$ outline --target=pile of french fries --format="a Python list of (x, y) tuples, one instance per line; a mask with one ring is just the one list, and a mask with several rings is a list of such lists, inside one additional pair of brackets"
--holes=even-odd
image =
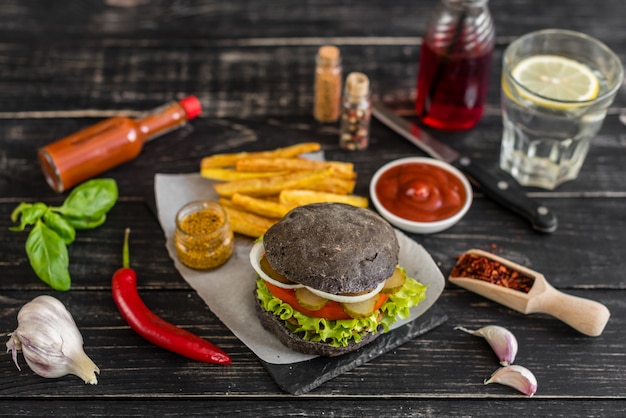
[(357, 176), (352, 163), (333, 161), (317, 161), (303, 158), (302, 154), (319, 151), (322, 146), (318, 143), (307, 142), (267, 151), (217, 154), (203, 158), (201, 162), (201, 176), (218, 181), (214, 186), (215, 190), (220, 197), (219, 202), (228, 213), (234, 232), (254, 238), (262, 236), (266, 230), (283, 217), (287, 212), (296, 207), (316, 202), (339, 202), (361, 207), (368, 207), (368, 198), (353, 194)]

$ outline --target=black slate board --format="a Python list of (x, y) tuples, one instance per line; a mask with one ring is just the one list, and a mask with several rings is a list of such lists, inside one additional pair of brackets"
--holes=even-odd
[(317, 357), (308, 361), (290, 364), (273, 364), (260, 360), (262, 364), (281, 389), (294, 395), (302, 395), (321, 385), (325, 382), (357, 367), (383, 354), (396, 348), (412, 339), (422, 335), (447, 321), (447, 316), (436, 304), (434, 306), (412, 322), (391, 331), (381, 336), (369, 344), (356, 351), (337, 357)]

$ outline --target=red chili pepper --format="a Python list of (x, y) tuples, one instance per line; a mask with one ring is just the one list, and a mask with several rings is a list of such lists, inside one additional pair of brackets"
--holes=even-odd
[(211, 363), (222, 364), (231, 364), (231, 358), (221, 349), (201, 338), (166, 321), (154, 314), (144, 303), (138, 293), (136, 283), (136, 272), (129, 267), (129, 255), (128, 242), (129, 228), (125, 232), (123, 259), (123, 268), (118, 269), (115, 273), (112, 280), (112, 290), (113, 298), (122, 316), (134, 331), (152, 343), (156, 345), (194, 360)]

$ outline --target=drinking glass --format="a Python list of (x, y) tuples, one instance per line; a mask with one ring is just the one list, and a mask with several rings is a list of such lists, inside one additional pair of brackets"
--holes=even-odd
[[(601, 127), (608, 107), (613, 101), (624, 77), (623, 67), (619, 59), (604, 43), (584, 34), (566, 30), (548, 29), (527, 34), (511, 43), (505, 51), (503, 59), (502, 86), (503, 133), (500, 156), (500, 167), (512, 175), (522, 186), (532, 186), (552, 190), (565, 181), (576, 179), (586, 156), (592, 140)], [(524, 83), (514, 76), (517, 64), (531, 57), (546, 58), (559, 61), (561, 56), (585, 67), (582, 72), (587, 74), (590, 79), (597, 78), (597, 94), (578, 100), (557, 100), (553, 94), (543, 95), (528, 80)], [(551, 77), (548, 70), (542, 77)]]

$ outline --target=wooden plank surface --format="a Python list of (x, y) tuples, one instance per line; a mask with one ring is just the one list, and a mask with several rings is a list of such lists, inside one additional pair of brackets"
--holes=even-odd
[[(626, 243), (626, 97), (623, 88), (611, 108), (577, 180), (550, 191), (527, 189), (529, 195), (549, 205), (559, 215), (559, 230), (549, 235), (533, 232), (526, 222), (477, 192), (471, 210), (457, 226), (433, 236), (410, 235), (428, 251), (446, 276), (459, 253), (473, 247), (491, 251), (541, 272), (559, 290), (604, 302), (613, 314), (601, 338), (586, 338), (553, 318), (541, 315), (524, 316), (449, 284), (438, 303), (450, 318), (443, 326), (300, 397), (285, 396), (255, 357), (216, 317), (177, 272), (165, 248), (165, 238), (150, 208), (155, 173), (197, 173), (201, 158), (214, 153), (261, 150), (303, 141), (321, 141), (327, 158), (353, 162), (359, 175), (356, 192), (367, 195), (369, 179), (378, 167), (395, 158), (423, 153), (374, 120), (370, 148), (361, 154), (338, 149), (337, 126), (316, 124), (311, 117), (313, 98), (313, 58), (319, 45), (332, 42), (341, 48), (345, 72), (360, 70), (370, 75), (374, 94), (414, 121), (415, 78), (424, 23), (437, 1), (310, 1), (297, 2), (135, 0), (137, 7), (116, 7), (113, 0), (64, 2), (0, 0), (0, 232), (0, 340), (15, 328), (17, 310), (38, 294), (52, 293), (69, 306), (83, 334), (86, 349), (102, 370), (97, 387), (84, 385), (78, 378), (43, 379), (30, 372), (20, 354), (21, 373), (16, 369), (9, 354), (0, 354), (0, 415), (31, 416), (139, 415), (268, 416), (370, 416), (374, 415), (407, 416), (624, 416), (626, 409), (625, 253)], [(204, 106), (203, 115), (188, 126), (147, 144), (141, 157), (105, 174), (117, 180), (121, 197), (102, 228), (81, 232), (70, 248), (71, 292), (53, 293), (31, 271), (23, 248), (27, 233), (9, 232), (11, 211), (22, 201), (58, 204), (65, 198), (48, 188), (36, 162), (37, 148), (113, 114), (136, 115), (186, 94), (197, 94)], [(543, 2), (539, 0), (489, 2), (498, 34), (486, 114), (475, 129), (459, 133), (430, 132), (483, 164), (496, 164), (502, 128), (499, 101), (500, 60), (507, 44), (519, 35), (539, 28), (556, 27), (579, 30), (603, 40), (626, 61), (625, 3), (620, 0)], [(192, 362), (154, 346), (131, 331), (118, 314), (110, 295), (110, 279), (121, 262), (122, 230), (133, 227), (132, 264), (138, 273), (140, 294), (156, 313), (214, 342), (234, 356), (232, 366), (223, 367)], [(454, 330), (458, 324), (473, 329), (489, 324), (504, 325), (515, 333), (521, 346), (517, 361), (535, 372), (540, 388), (530, 401), (505, 386), (482, 384), (498, 364), (485, 341)]]

